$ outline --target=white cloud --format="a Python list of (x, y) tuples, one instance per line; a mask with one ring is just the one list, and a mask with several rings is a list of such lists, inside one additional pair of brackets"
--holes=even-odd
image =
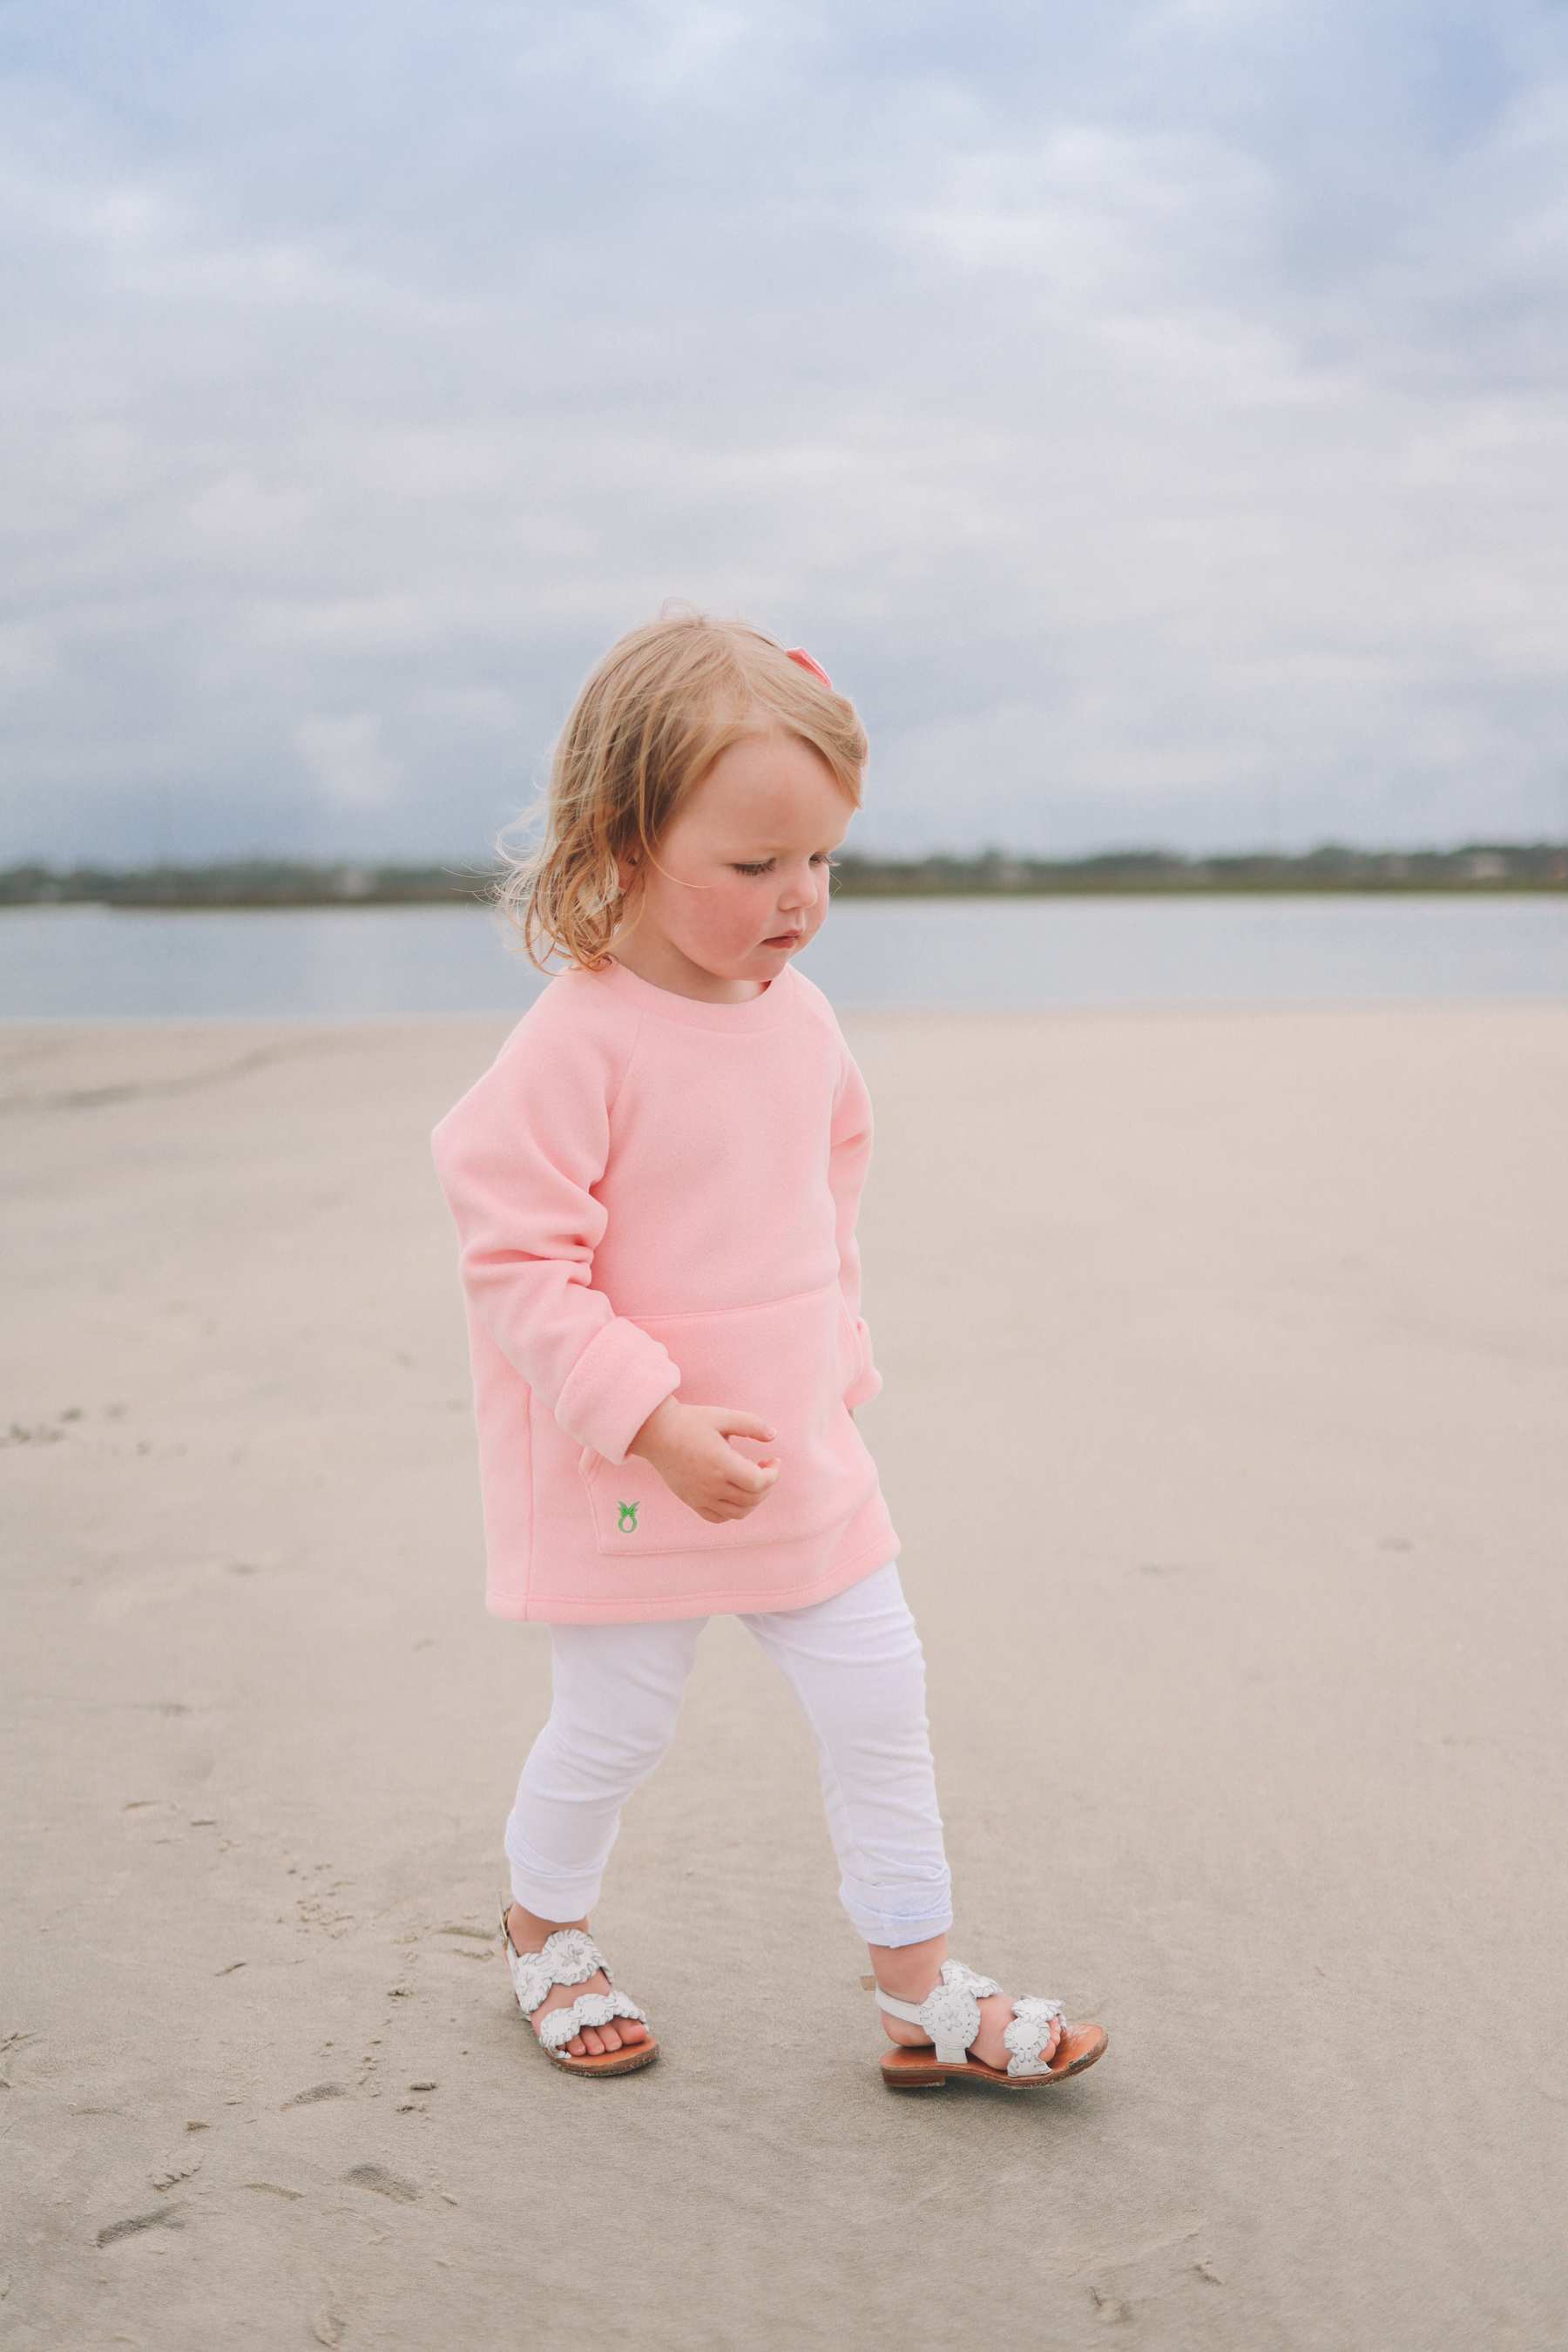
[(330, 803), (338, 808), (360, 813), (384, 810), (396, 797), (400, 781), (397, 768), (382, 749), (380, 715), (372, 711), (342, 716), (308, 715), (299, 722), (298, 736), (300, 753)]

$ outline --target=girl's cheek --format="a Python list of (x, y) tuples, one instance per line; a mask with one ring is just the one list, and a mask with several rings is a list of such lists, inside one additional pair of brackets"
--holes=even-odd
[(757, 928), (762, 913), (750, 893), (737, 892), (732, 895), (726, 893), (721, 902), (710, 904), (701, 909), (703, 928), (717, 943), (725, 944), (749, 940)]

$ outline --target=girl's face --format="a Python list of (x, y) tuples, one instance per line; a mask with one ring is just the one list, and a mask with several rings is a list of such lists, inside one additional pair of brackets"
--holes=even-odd
[(679, 994), (710, 1002), (739, 1002), (757, 996), (820, 928), (827, 910), (830, 856), (843, 840), (853, 809), (825, 762), (796, 738), (781, 732), (749, 737), (731, 746), (714, 762), (657, 846), (655, 864), (641, 856), (622, 861), (619, 873), (629, 911), (611, 947), (614, 959), (650, 983)]

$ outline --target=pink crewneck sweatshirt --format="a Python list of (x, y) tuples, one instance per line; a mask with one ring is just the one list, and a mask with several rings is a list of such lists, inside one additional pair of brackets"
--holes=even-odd
[[(460, 1238), (479, 1433), (491, 1612), (506, 1617), (563, 1622), (626, 1622), (803, 1607), (845, 1588), (896, 1557), (899, 1546), (852, 1410), (880, 1388), (860, 1309), (855, 1220), (872, 1142), (869, 1097), (825, 997), (791, 968), (754, 1001), (714, 1005), (660, 991), (615, 965), (555, 977), (480, 1080), (435, 1131), (434, 1155)], [(773, 1445), (734, 1441), (750, 1458), (777, 1457), (782, 1474), (773, 1492), (744, 1519), (713, 1526), (679, 1502), (627, 1445), (657, 1404), (676, 1391), (683, 1401), (756, 1412), (778, 1432)]]

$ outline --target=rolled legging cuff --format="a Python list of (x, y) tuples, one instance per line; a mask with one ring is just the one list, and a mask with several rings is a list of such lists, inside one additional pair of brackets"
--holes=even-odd
[(510, 1830), (506, 1840), (512, 1898), (537, 1918), (554, 1924), (573, 1923), (588, 1916), (599, 1900), (603, 1872), (570, 1873), (554, 1868)]
[(945, 1934), (952, 1925), (953, 1914), (948, 1889), (933, 1890), (931, 1904), (917, 1913), (892, 1914), (877, 1909), (858, 1897), (857, 1892), (847, 1884), (840, 1885), (840, 1900), (853, 1926), (868, 1945), (898, 1949)]

